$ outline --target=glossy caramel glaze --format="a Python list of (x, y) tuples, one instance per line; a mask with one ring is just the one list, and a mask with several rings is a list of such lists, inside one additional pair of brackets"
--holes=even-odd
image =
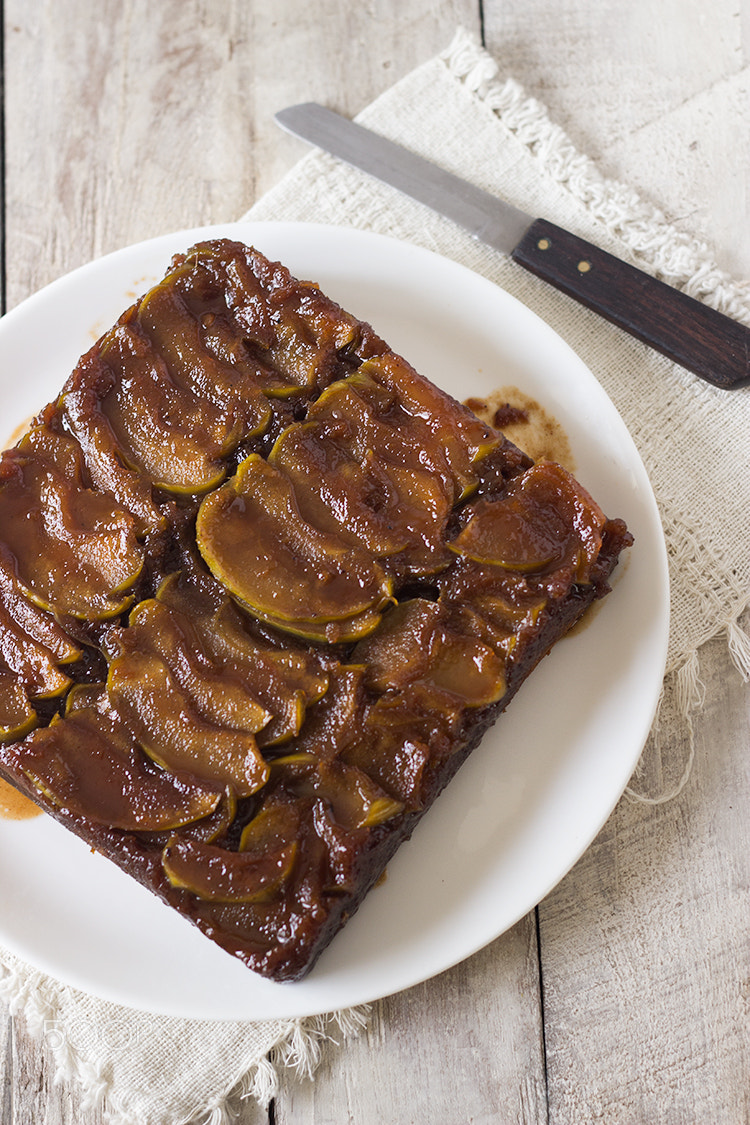
[(37, 804), (18, 790), (7, 781), (0, 779), (0, 818), (11, 820), (21, 820), (33, 818), (41, 814), (42, 810)]
[(253, 969), (279, 980), (301, 978), (381, 873), (388, 860), (543, 654), (607, 588), (607, 578), (629, 536), (622, 522), (609, 520), (565, 468), (546, 460), (535, 464), (497, 431), (422, 378), (364, 324), (251, 248), (221, 240), (194, 247), (84, 355), (62, 392), (0, 463), (0, 768), (53, 814), (165, 899)]

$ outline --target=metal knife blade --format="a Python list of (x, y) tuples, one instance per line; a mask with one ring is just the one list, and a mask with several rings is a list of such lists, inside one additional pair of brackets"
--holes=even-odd
[(475, 237), (505, 253), (510, 252), (533, 221), (532, 217), (413, 153), (315, 103), (307, 103), (282, 110), (274, 117), (281, 127), (387, 183), (457, 223)]
[(541, 218), (536, 219), (406, 149), (316, 103), (305, 103), (280, 110), (274, 120), (286, 130), (385, 182), (457, 223), (479, 240), (512, 257), (514, 261), (629, 333), (714, 385), (727, 390), (750, 383), (750, 329), (577, 236)]

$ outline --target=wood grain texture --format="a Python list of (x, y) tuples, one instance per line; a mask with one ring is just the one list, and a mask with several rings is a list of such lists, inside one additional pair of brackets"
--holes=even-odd
[(56, 1083), (54, 1070), (43, 1038), (39, 1040), (28, 1033), (22, 1017), (9, 1018), (4, 1011), (7, 1021), (7, 1035), (0, 1060), (4, 1060), (3, 1074), (2, 1125), (100, 1125), (105, 1125), (104, 1108), (92, 1109), (85, 1107), (81, 1092), (74, 1084)]
[(332, 1049), (312, 1083), (286, 1083), (276, 1103), (276, 1125), (338, 1125), (346, 1121), (362, 1125), (494, 1125), (542, 1125), (547, 1119), (538, 969), (536, 928), (533, 914), (477, 955), (433, 980), (376, 1004), (368, 1032), (343, 1051)]
[(206, 0), (101, 0), (94, 19), (85, 0), (60, 5), (48, 0), (10, 0), (5, 4), (7, 284), (8, 308), (49, 280), (96, 256), (156, 234), (239, 217), (301, 155), (300, 145), (282, 136), (273, 122), (273, 112), (292, 102), (319, 97), (345, 112), (355, 112), (404, 73), (445, 46), (458, 22), (478, 28), (478, 6), (475, 0), (451, 0), (436, 11), (430, 0), (385, 0), (355, 7), (331, 0), (310, 6), (291, 0), (210, 3)]

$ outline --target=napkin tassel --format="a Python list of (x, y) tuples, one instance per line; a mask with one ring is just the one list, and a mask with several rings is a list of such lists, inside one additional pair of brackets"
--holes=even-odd
[(732, 620), (727, 627), (728, 648), (736, 667), (742, 676), (745, 682), (750, 682), (750, 637), (740, 625), (738, 620)]
[[(660, 729), (662, 713), (666, 697), (671, 692), (674, 697), (673, 706), (682, 722), (686, 735), (687, 755), (680, 778), (674, 786), (665, 792), (654, 796), (638, 792), (630, 786), (625, 790), (627, 796), (641, 803), (653, 805), (668, 803), (681, 793), (688, 781), (694, 764), (695, 752), (693, 715), (703, 708), (705, 700), (705, 687), (700, 677), (699, 655), (696, 650), (679, 669), (668, 678), (662, 691), (649, 742), (636, 772), (636, 776), (641, 772), (644, 759), (649, 755), (649, 746), (659, 755), (661, 751)], [(745, 682), (750, 682), (750, 637), (736, 617), (726, 625), (727, 644), (732, 661)]]
[(542, 162), (546, 172), (586, 206), (590, 213), (623, 240), (640, 260), (640, 265), (727, 315), (750, 325), (750, 312), (745, 294), (739, 297), (735, 281), (710, 257), (706, 245), (693, 236), (666, 223), (663, 213), (642, 199), (627, 185), (605, 178), (591, 159), (577, 149), (562, 128), (550, 120), (546, 107), (529, 95), (515, 79), (500, 79), (498, 63), (481, 45), (473, 33), (459, 26), (451, 43), (441, 56), (450, 73), (490, 109), (524, 146)]
[[(684, 729), (687, 752), (682, 772), (676, 784), (664, 792), (655, 795), (639, 792), (629, 786), (624, 790), (627, 797), (644, 804), (659, 805), (672, 801), (683, 791), (691, 774), (695, 756), (695, 743), (692, 716), (701, 710), (705, 701), (705, 686), (700, 677), (700, 665), (698, 651), (693, 651), (686, 662), (669, 677), (662, 689), (649, 741), (636, 770), (636, 776), (642, 773), (646, 757), (662, 758), (662, 740), (661, 736), (663, 712), (666, 706), (677, 713)], [(674, 729), (673, 724), (668, 724), (668, 728)]]
[(311, 1078), (320, 1063), (324, 1043), (329, 1042), (340, 1045), (336, 1032), (345, 1040), (356, 1037), (367, 1025), (370, 1010), (369, 1006), (363, 1006), (296, 1021), (291, 1033), (274, 1048), (269, 1057), (275, 1065), (292, 1070), (296, 1078)]
[(340, 1046), (339, 1035), (345, 1040), (356, 1037), (367, 1025), (370, 1008), (366, 1005), (319, 1016), (293, 1021), (287, 1032), (267, 1056), (258, 1061), (233, 1088), (229, 1095), (219, 1098), (207, 1109), (200, 1125), (230, 1125), (237, 1120), (236, 1104), (251, 1097), (264, 1109), (278, 1095), (280, 1087), (280, 1072), (285, 1069), (291, 1071), (296, 1079), (312, 1079), (321, 1059), (325, 1043), (330, 1042)]

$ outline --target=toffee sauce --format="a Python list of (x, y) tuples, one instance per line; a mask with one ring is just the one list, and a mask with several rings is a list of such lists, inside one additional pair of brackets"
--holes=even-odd
[(504, 386), (493, 392), (486, 398), (473, 397), (465, 400), (464, 405), (483, 421), (501, 431), (508, 439), (535, 461), (542, 459), (554, 461), (562, 465), (571, 472), (575, 472), (575, 465), (567, 435), (558, 421), (544, 409), (542, 405), (515, 386)]
[(32, 818), (41, 814), (42, 810), (7, 781), (0, 779), (0, 819), (13, 820), (22, 820)]

